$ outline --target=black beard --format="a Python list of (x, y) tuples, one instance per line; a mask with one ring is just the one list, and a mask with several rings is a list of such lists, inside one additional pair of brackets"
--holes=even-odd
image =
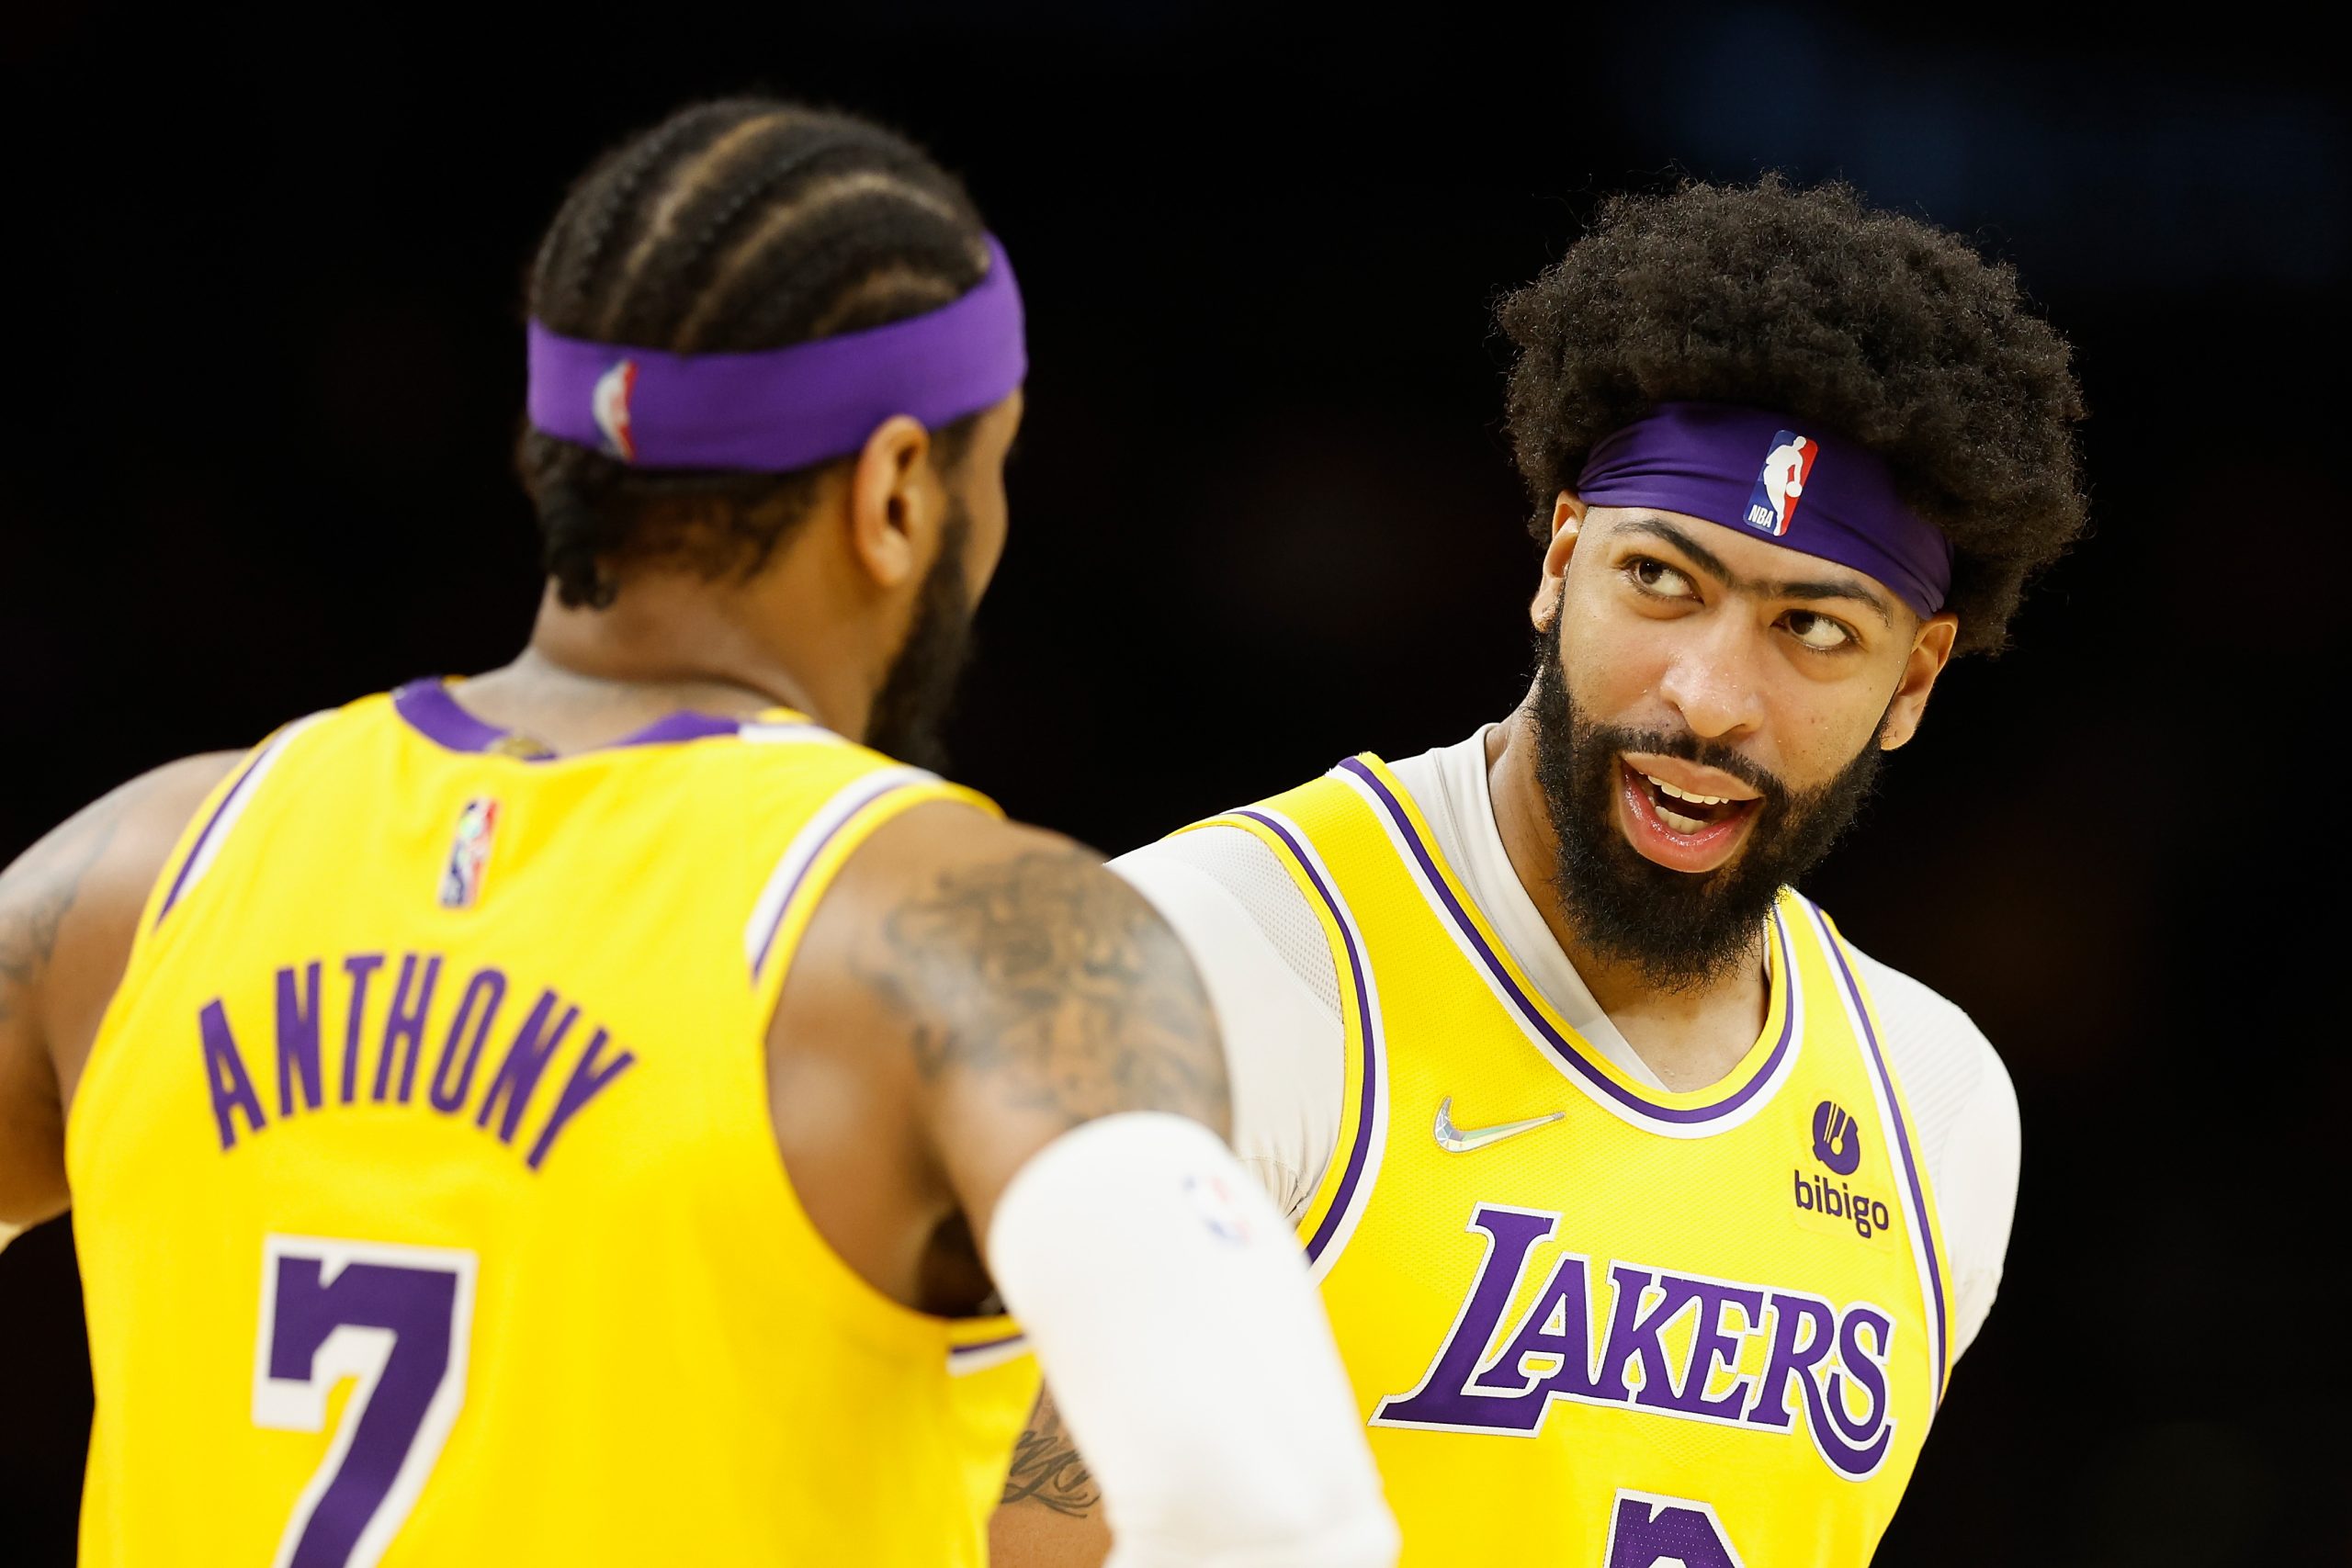
[[(1532, 703), (1536, 774), (1558, 845), (1554, 883), (1573, 931), (1603, 961), (1631, 965), (1647, 984), (1666, 992), (1699, 988), (1752, 959), (1779, 890), (1808, 874), (1857, 816), (1874, 785), (1883, 753), (1875, 738), (1827, 784), (1798, 793), (1729, 748), (1684, 732), (1644, 731), (1589, 721), (1575, 705), (1564, 676), (1556, 619), (1553, 630), (1539, 634), (1539, 665)], [(1615, 818), (1621, 754), (1631, 751), (1672, 757), (1720, 769), (1761, 792), (1747, 840), (1728, 864), (1709, 874), (1681, 873), (1651, 862), (1627, 843)]]
[(960, 506), (951, 512), (943, 529), (940, 553), (920, 587), (914, 615), (904, 641), (876, 696), (866, 728), (865, 745), (904, 763), (944, 773), (948, 763), (941, 728), (974, 649), (972, 625), (974, 608), (963, 565), (969, 529), (969, 517)]

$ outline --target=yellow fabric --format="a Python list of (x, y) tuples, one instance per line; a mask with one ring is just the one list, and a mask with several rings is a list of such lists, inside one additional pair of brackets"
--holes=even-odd
[[(1945, 1371), (1938, 1280), (1948, 1278), (1922, 1167), (1896, 1132), (1900, 1092), (1864, 1029), (1867, 998), (1843, 989), (1834, 932), (1801, 897), (1784, 892), (1773, 920), (1770, 1014), (1754, 1049), (1722, 1083), (1690, 1094), (1649, 1090), (1623, 1077), (1539, 999), (1445, 864), (1409, 796), (1377, 759), (1364, 757), (1261, 806), (1220, 818), (1272, 846), (1321, 916), (1338, 964), (1349, 1042), (1346, 1108), (1336, 1156), (1302, 1225), (1411, 1563), (1532, 1562), (1651, 1568), (1651, 1563), (1852, 1564), (1866, 1562), (1892, 1516), (1930, 1422)], [(1510, 1122), (1564, 1115), (1455, 1153), (1439, 1146), (1438, 1112), (1447, 1100), (1455, 1134), (1467, 1142)], [(1713, 1327), (1704, 1372), (1689, 1371), (1704, 1325)], [(1795, 1369), (1770, 1365), (1784, 1323)], [(1785, 1416), (1770, 1426), (1769, 1382)]]
[[(778, 713), (737, 733), (532, 761), (521, 744), (460, 750), (425, 738), (380, 695), (281, 733), (202, 808), (157, 889), (70, 1116), (68, 1152), (97, 1396), (81, 1547), (84, 1564), (561, 1563), (974, 1564), (1038, 1377), (1008, 1320), (933, 1320), (874, 1292), (820, 1239), (788, 1184), (770, 1131), (763, 1039), (797, 935), (833, 871), (885, 819), (924, 801), (987, 802)], [(446, 890), (462, 821), (480, 829), (484, 800), (497, 805), (475, 873)], [(371, 1303), (423, 1302), (397, 1341), (366, 1322)], [(450, 1374), (432, 1362), (432, 1336), (453, 1328)], [(797, 859), (807, 871), (783, 904), (777, 869)], [(439, 1389), (424, 1418), (395, 1396)], [(779, 928), (755, 976), (762, 921)], [(552, 1037), (535, 1084), (523, 1070)]]

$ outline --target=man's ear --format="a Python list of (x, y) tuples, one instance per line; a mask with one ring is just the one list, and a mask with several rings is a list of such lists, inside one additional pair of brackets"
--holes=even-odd
[(1577, 543), (1587, 507), (1573, 492), (1563, 490), (1555, 498), (1552, 519), (1550, 542), (1542, 558), (1540, 581), (1530, 606), (1531, 622), (1538, 631), (1550, 630), (1554, 614), (1559, 604), (1564, 577)]
[(925, 427), (909, 415), (892, 415), (875, 429), (858, 453), (849, 479), (849, 518), (853, 554), (877, 587), (893, 590), (925, 570), (942, 505), (936, 479), (928, 461), (932, 437)]
[(1938, 614), (1921, 624), (1905, 664), (1900, 682), (1891, 701), (1878, 739), (1882, 750), (1893, 750), (1907, 743), (1917, 732), (1934, 685), (1951, 657), (1957, 636), (1957, 617), (1950, 614)]

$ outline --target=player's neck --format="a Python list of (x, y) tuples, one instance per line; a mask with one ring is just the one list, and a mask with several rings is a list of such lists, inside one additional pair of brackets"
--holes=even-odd
[(735, 718), (778, 707), (793, 709), (852, 738), (862, 734), (872, 698), (865, 682), (837, 660), (831, 668), (795, 640), (760, 635), (761, 617), (734, 615), (709, 585), (684, 577), (634, 577), (612, 605), (601, 610), (563, 605), (549, 587), (542, 601), (529, 646), (514, 663), (468, 682), (462, 699), (469, 709), (489, 722), (526, 731), (561, 750), (599, 744), (674, 712), (691, 710)]
[(1770, 1000), (1761, 928), (1755, 953), (1712, 981), (1684, 989), (1663, 989), (1634, 965), (1597, 952), (1572, 923), (1553, 879), (1557, 861), (1556, 838), (1535, 773), (1532, 720), (1524, 708), (1488, 732), (1486, 746), (1490, 795), (1497, 826), (1513, 872), (1595, 1001), (1649, 1067), (1673, 1090), (1699, 1089), (1722, 1078), (1744, 1057), (1762, 1026)]

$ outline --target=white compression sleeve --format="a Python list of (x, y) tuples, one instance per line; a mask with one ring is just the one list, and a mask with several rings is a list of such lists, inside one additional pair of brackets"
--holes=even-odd
[(1375, 1568), (1394, 1562), (1397, 1541), (1331, 1336), (1293, 1232), (1220, 1140), (1203, 1125), (1178, 1115), (1128, 1112), (1088, 1122), (1036, 1153), (1006, 1187), (991, 1222), (987, 1254), (995, 1281), (1036, 1348), (1056, 1402), (1105, 1496), (1116, 1568)]

